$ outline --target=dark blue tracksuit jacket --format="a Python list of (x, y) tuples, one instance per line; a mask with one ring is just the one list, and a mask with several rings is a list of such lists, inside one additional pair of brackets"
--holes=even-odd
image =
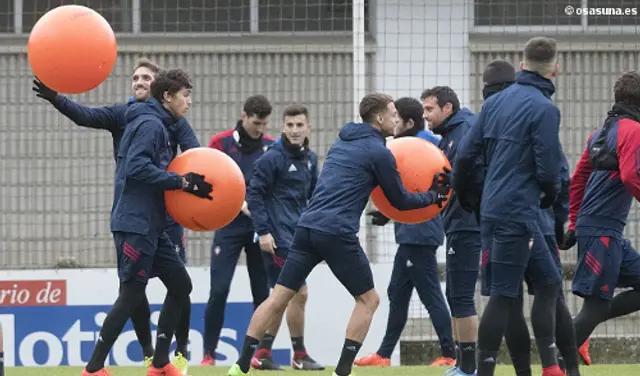
[[(432, 131), (441, 136), (439, 146), (450, 162), (452, 166), (452, 175), (455, 175), (455, 165), (454, 163), (458, 149), (464, 136), (468, 133), (476, 120), (476, 116), (467, 108), (461, 108), (444, 121), (440, 126)], [(441, 215), (443, 219), (445, 233), (448, 235), (455, 232), (480, 232), (479, 224), (474, 214), (463, 210), (458, 201), (455, 192), (453, 192), (446, 207), (442, 210)], [(480, 158), (477, 158), (473, 171), (473, 182), (482, 182), (484, 174), (484, 169)]]
[(559, 136), (560, 110), (549, 100), (555, 89), (552, 82), (536, 73), (527, 71), (518, 72), (515, 84), (488, 98), (483, 105), (476, 123), (464, 138), (462, 147), (458, 149), (455, 163), (456, 173), (468, 177), (472, 176), (477, 157), (481, 155), (486, 172), (481, 203), (481, 215), (483, 219), (504, 220), (528, 223), (537, 223), (540, 200), (545, 184), (555, 185), (559, 182), (561, 151)]
[(303, 152), (294, 153), (281, 142), (277, 141), (268, 149), (266, 153), (255, 162), (253, 175), (247, 193), (246, 199), (255, 231), (259, 235), (271, 234), (278, 248), (289, 249), (297, 223), (316, 185), (318, 176), (317, 161), (317, 154), (307, 149)]
[(355, 234), (359, 232), (361, 215), (366, 206), (372, 192), (379, 184), (390, 203), (399, 210), (408, 210), (422, 208), (431, 204), (436, 200), (430, 192), (409, 194), (403, 187), (393, 154), (385, 145), (385, 138), (382, 133), (366, 123), (348, 123), (341, 130), (337, 139), (328, 151), (316, 188), (307, 209), (302, 215), (298, 226), (333, 235)]
[(538, 222), (542, 235), (555, 235), (555, 224), (559, 222), (563, 224), (567, 222), (569, 214), (569, 191), (570, 179), (568, 162), (564, 153), (562, 153), (562, 157), (560, 165), (560, 187), (558, 195), (552, 207), (539, 210), (539, 222)]
[[(426, 246), (440, 246), (444, 240), (444, 234), (442, 218), (437, 216), (432, 219), (423, 223), (417, 224), (405, 224), (394, 221), (395, 239), (397, 244), (423, 245)], [(427, 140), (437, 146), (441, 138), (428, 131), (422, 130), (414, 136)]]
[[(103, 129), (109, 131), (112, 137), (114, 156), (117, 160), (117, 152), (127, 124), (125, 114), (129, 107), (136, 102), (132, 97), (125, 103), (108, 106), (91, 108), (76, 103), (59, 94), (53, 102), (54, 107), (60, 112), (75, 123), (80, 126), (96, 129)], [(171, 138), (171, 145), (174, 158), (177, 154), (178, 145), (182, 151), (201, 146), (189, 122), (183, 117), (173, 122), (168, 128)], [(167, 227), (175, 224), (174, 219), (167, 215)]]
[(161, 235), (166, 225), (166, 212), (164, 202), (164, 191), (182, 189), (182, 176), (165, 171), (173, 157), (173, 153), (168, 128), (177, 120), (164, 109), (158, 101), (152, 98), (145, 102), (133, 104), (126, 112), (126, 124), (117, 154), (115, 180), (114, 201), (111, 216), (111, 231), (134, 233), (146, 236), (157, 237)]

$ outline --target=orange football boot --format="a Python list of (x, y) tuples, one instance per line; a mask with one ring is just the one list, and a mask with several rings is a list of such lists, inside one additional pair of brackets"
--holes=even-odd
[(587, 339), (583, 344), (579, 346), (578, 351), (585, 364), (586, 365), (590, 365), (592, 364), (592, 360), (589, 353), (590, 338), (587, 338)]
[(168, 363), (168, 364), (161, 368), (157, 368), (153, 366), (153, 365), (148, 368), (147, 376), (184, 376), (184, 374), (177, 368), (171, 363)]
[(446, 366), (454, 366), (456, 362), (455, 359), (447, 357), (438, 357), (429, 365), (432, 366), (439, 366), (437, 367)]
[(391, 363), (390, 359), (382, 357), (376, 353), (375, 353), (368, 356), (358, 359), (353, 363), (357, 366), (362, 367), (370, 366), (377, 367), (390, 367)]

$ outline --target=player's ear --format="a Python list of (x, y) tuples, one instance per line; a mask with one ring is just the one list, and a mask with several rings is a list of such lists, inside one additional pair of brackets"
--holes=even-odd
[(414, 127), (415, 123), (413, 120), (414, 119), (409, 119), (407, 123), (408, 125), (407, 124), (407, 129), (412, 129)]
[(241, 120), (245, 121), (247, 117), (248, 117), (246, 112), (244, 111), (242, 111), (241, 114)]
[(521, 71), (524, 70), (524, 63), (525, 62), (521, 61), (519, 67), (519, 68)]
[(166, 90), (163, 94), (163, 101), (168, 103), (171, 102), (171, 96), (169, 92), (167, 91)]

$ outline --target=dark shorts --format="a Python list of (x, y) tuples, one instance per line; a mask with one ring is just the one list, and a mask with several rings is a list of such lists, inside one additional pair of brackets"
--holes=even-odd
[[(536, 224), (499, 220), (482, 220), (482, 249), (481, 258), (482, 294), (486, 296), (503, 296), (515, 298), (522, 294), (522, 284), (526, 275), (533, 286), (546, 286), (561, 283), (561, 277), (556, 265)], [(546, 246), (534, 247), (537, 242)]]
[(174, 246), (175, 250), (179, 255), (183, 263), (187, 264), (186, 250), (184, 238), (184, 228), (175, 222), (174, 224), (170, 225), (165, 228), (165, 231), (169, 237), (171, 241)]
[(572, 286), (573, 294), (584, 298), (594, 296), (609, 300), (613, 298), (615, 287), (631, 287), (640, 291), (640, 254), (634, 249), (629, 240), (605, 236), (578, 236), (577, 242), (578, 248), (578, 263)]
[(151, 237), (132, 233), (114, 232), (113, 235), (117, 253), (118, 273), (121, 282), (126, 282), (134, 280), (140, 281), (145, 283), (151, 278), (170, 272), (174, 269), (184, 267), (184, 264), (176, 251), (167, 234), (163, 232), (159, 237)]
[(368, 259), (361, 246), (356, 234), (333, 235), (297, 226), (290, 251), (284, 265), (277, 283), (292, 290), (298, 291), (315, 266), (324, 260), (335, 276), (354, 298), (374, 289), (373, 277)]
[[(537, 249), (531, 253), (537, 254), (545, 251), (549, 252), (557, 268), (560, 275), (563, 275), (562, 263), (561, 265), (559, 249), (557, 245), (557, 241), (555, 235), (543, 235), (544, 242), (539, 242), (540, 238), (536, 237), (533, 247), (536, 248), (540, 247), (543, 249)], [(530, 295), (533, 295), (533, 285), (527, 273), (525, 271), (525, 281)]]
[(274, 255), (263, 251), (262, 253), (265, 265), (267, 272), (267, 279), (270, 287), (273, 288), (277, 282), (280, 276), (282, 270), (290, 252), (287, 248), (277, 248)]
[(446, 285), (447, 297), (451, 298), (470, 297), (475, 297), (475, 292), (480, 266), (481, 237), (479, 232), (455, 232), (448, 235), (446, 239)]

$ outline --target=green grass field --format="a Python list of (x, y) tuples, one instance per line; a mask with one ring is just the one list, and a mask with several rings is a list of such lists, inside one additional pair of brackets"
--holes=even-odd
[[(354, 368), (354, 375), (359, 376), (441, 376), (446, 369), (424, 366), (401, 366), (403, 367), (379, 368)], [(587, 367), (582, 367), (581, 372), (582, 376), (640, 376), (640, 365), (594, 365)], [(22, 367), (8, 369), (6, 373), (10, 376), (79, 376), (82, 369), (77, 367), (34, 368)], [(190, 376), (226, 376), (227, 367), (190, 367), (188, 372)], [(291, 375), (304, 376), (311, 376), (332, 375), (330, 370), (319, 372), (303, 372), (287, 370), (283, 372), (263, 371), (252, 371), (252, 375), (279, 376)], [(141, 367), (114, 367), (109, 369), (113, 376), (146, 376), (146, 370)], [(495, 376), (514, 376), (512, 366), (500, 366)], [(540, 375), (540, 370), (537, 366), (533, 371), (534, 375)]]

